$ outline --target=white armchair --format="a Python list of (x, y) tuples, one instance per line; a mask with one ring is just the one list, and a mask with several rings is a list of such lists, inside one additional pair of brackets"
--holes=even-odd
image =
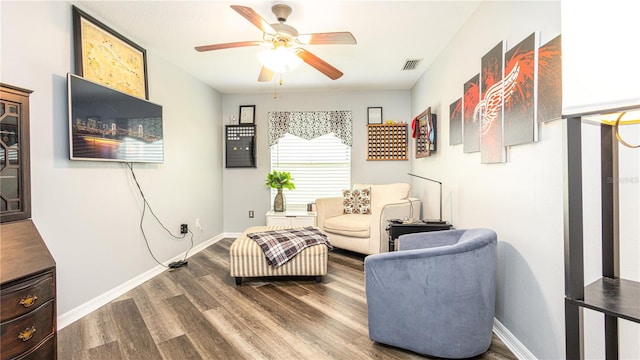
[(388, 219), (420, 218), (421, 200), (414, 198), (409, 198), (410, 188), (409, 183), (379, 184), (354, 184), (354, 189), (361, 189), (370, 188), (371, 214), (345, 214), (343, 208), (343, 197), (322, 198), (316, 199), (317, 219), (317, 226), (328, 236), (332, 246), (364, 254), (375, 254), (388, 251), (388, 238), (386, 230)]

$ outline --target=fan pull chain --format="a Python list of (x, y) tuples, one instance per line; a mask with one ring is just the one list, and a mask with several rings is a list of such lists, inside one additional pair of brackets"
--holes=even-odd
[[(278, 95), (277, 94), (276, 80), (274, 77), (274, 99), (277, 99)], [(282, 73), (278, 73), (279, 78), (278, 83), (281, 87), (283, 84)]]
[(276, 80), (274, 77), (273, 81), (273, 85), (274, 91), (273, 95), (274, 99), (277, 99), (278, 95), (277, 96)]

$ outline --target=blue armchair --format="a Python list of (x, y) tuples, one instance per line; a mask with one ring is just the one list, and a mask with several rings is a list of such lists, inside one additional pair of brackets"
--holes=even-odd
[(449, 358), (465, 358), (485, 353), (491, 342), (495, 303), (497, 255), (497, 234), (488, 229), (468, 229), (407, 234), (399, 237), (399, 251), (370, 255), (365, 258), (365, 274), (369, 332), (370, 340), (402, 348), (426, 355)]

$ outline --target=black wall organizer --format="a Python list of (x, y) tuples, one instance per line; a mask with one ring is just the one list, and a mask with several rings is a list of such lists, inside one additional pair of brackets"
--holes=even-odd
[(225, 155), (226, 163), (226, 168), (230, 168), (257, 167), (256, 162), (256, 125), (225, 125), (225, 140), (226, 148)]

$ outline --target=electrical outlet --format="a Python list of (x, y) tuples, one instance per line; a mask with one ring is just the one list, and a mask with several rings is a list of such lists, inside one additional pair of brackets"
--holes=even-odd
[(202, 226), (201, 228), (200, 218), (196, 218), (195, 221), (195, 225), (196, 229), (201, 230), (199, 231), (203, 231)]
[(253, 210), (249, 210), (249, 218), (254, 218), (254, 212)]
[(187, 234), (188, 232), (188, 225), (186, 224), (181, 224), (180, 231), (181, 234)]

